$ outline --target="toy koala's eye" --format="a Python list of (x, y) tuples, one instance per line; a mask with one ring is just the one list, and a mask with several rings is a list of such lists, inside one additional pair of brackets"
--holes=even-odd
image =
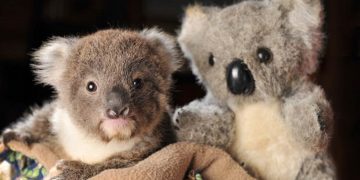
[(268, 63), (272, 58), (272, 54), (271, 50), (267, 48), (261, 47), (262, 48), (258, 48), (257, 51), (257, 56), (258, 60), (262, 63)]
[(209, 65), (212, 66), (213, 66), (215, 62), (214, 57), (212, 53), (210, 53), (210, 55), (208, 59)]
[(136, 89), (140, 89), (142, 86), (142, 79), (138, 78), (135, 79), (135, 81), (134, 79), (132, 83), (134, 88)]
[(86, 89), (87, 87), (87, 91), (91, 92), (95, 92), (97, 90), (97, 86), (93, 81), (89, 81), (87, 84), (87, 85)]

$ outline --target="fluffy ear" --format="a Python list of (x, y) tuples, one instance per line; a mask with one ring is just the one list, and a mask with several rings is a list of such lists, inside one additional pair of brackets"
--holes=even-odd
[(194, 4), (196, 5), (189, 6), (186, 8), (185, 13), (185, 19), (188, 21), (193, 21), (204, 20), (208, 17), (213, 13), (217, 12), (221, 9), (219, 7), (213, 6), (202, 6), (198, 4)]
[(322, 49), (323, 34), (321, 30), (323, 22), (323, 9), (320, 0), (279, 0), (288, 10), (288, 18), (289, 28), (292, 32), (293, 35), (300, 37), (303, 41), (305, 45), (305, 50), (304, 57), (305, 61), (302, 66), (302, 71), (307, 74), (310, 74), (316, 71), (318, 64), (318, 58), (319, 54)]
[(176, 71), (177, 70), (180, 68), (179, 56), (176, 43), (175, 38), (168, 34), (167, 34), (156, 28), (152, 28), (150, 29), (146, 29), (141, 32), (142, 35), (147, 39), (155, 44), (155, 45), (163, 47), (169, 53), (171, 57), (171, 68), (172, 72)]
[[(199, 51), (199, 45), (198, 47), (199, 42), (204, 42), (203, 37), (204, 34), (207, 30), (207, 28), (211, 28), (209, 22), (210, 17), (222, 9), (215, 7), (207, 7), (198, 5), (194, 5), (186, 8), (184, 17), (182, 21), (182, 25), (177, 39), (184, 56), (190, 60), (190, 62), (193, 62), (194, 60), (193, 54)], [(190, 63), (191, 68), (200, 81), (202, 81), (202, 77), (198, 70), (197, 66), (193, 63)]]
[(32, 66), (36, 75), (36, 80), (41, 83), (53, 86), (53, 87), (57, 87), (64, 71), (66, 67), (66, 61), (71, 52), (73, 46), (77, 39), (78, 38), (70, 38), (54, 37), (43, 45), (40, 49), (33, 53), (33, 58), (34, 63)]
[(178, 37), (178, 41), (181, 42), (186, 42), (188, 38), (191, 41), (196, 41), (203, 32), (204, 28), (207, 28), (208, 20), (211, 15), (212, 14), (220, 10), (220, 8), (216, 7), (206, 7), (198, 5), (194, 5), (186, 8), (185, 13), (185, 15), (182, 21), (182, 25), (181, 30)]

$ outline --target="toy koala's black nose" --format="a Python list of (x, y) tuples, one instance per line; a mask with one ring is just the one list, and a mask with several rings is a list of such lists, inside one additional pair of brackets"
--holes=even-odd
[(115, 119), (120, 117), (121, 116), (127, 116), (129, 113), (130, 109), (128, 104), (128, 100), (129, 98), (126, 92), (118, 88), (114, 88), (107, 96), (106, 101), (106, 116), (111, 119)]
[(231, 93), (238, 95), (241, 94), (248, 95), (252, 94), (255, 89), (255, 84), (251, 71), (249, 70), (247, 65), (240, 59), (235, 59), (227, 66), (226, 70), (227, 86)]

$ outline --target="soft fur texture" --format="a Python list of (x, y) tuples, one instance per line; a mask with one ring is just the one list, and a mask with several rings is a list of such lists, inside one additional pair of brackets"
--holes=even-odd
[(55, 167), (59, 172), (54, 179), (86, 179), (93, 176), (106, 169), (125, 167), (131, 166), (157, 150), (175, 140), (170, 121), (168, 99), (172, 81), (170, 76), (177, 68), (177, 53), (175, 49), (175, 40), (170, 36), (156, 29), (147, 29), (140, 32), (116, 29), (107, 29), (83, 37), (61, 38), (53, 38), (34, 53), (34, 71), (39, 82), (53, 87), (56, 92), (56, 98), (51, 102), (37, 108), (31, 113), (5, 130), (2, 137), (5, 144), (14, 141), (22, 142), (31, 147), (35, 142), (45, 145), (64, 161), (60, 161)]
[[(177, 110), (173, 117), (177, 126), (181, 127), (181, 130), (177, 131), (177, 136), (179, 141), (185, 140), (189, 141), (202, 143), (209, 144), (220, 147), (228, 147), (232, 141), (228, 140), (233, 137), (234, 131), (233, 125), (234, 123), (234, 113), (228, 108), (219, 105), (214, 102), (210, 101), (210, 99), (213, 99), (209, 93), (204, 99), (200, 100), (196, 100), (192, 102), (186, 106), (182, 108)], [(179, 118), (177, 117), (181, 114)]]
[(56, 132), (58, 139), (63, 146), (65, 153), (66, 151), (71, 159), (76, 159), (86, 163), (93, 164), (102, 162), (111, 157), (112, 155), (117, 153), (131, 150), (135, 145), (142, 140), (138, 137), (134, 137), (126, 141), (121, 141), (113, 140), (109, 142), (105, 142), (100, 139), (91, 136), (75, 125), (69, 116), (68, 111), (60, 109), (56, 109), (51, 119), (52, 127), (54, 132)]
[[(322, 23), (322, 7), (319, 0), (247, 0), (224, 8), (196, 6), (188, 7), (178, 39), (185, 56), (191, 60), (191, 67), (194, 73), (205, 87), (208, 93), (205, 99), (196, 101), (176, 110), (173, 120), (178, 127), (177, 135), (180, 140), (188, 140), (220, 146), (228, 150), (239, 162), (243, 162), (247, 168), (253, 172), (255, 176), (266, 179), (330, 179), (335, 178), (334, 169), (327, 155), (327, 148), (332, 131), (333, 117), (331, 108), (322, 89), (310, 81), (308, 76), (317, 70), (318, 63), (318, 56), (321, 49), (322, 39), (321, 27)], [(214, 109), (230, 109), (235, 115), (235, 125), (229, 111), (224, 111), (219, 115)], [(232, 88), (234, 82), (246, 89), (238, 94)], [(268, 61), (262, 61), (263, 54), (258, 54), (264, 49), (269, 52)], [(232, 66), (233, 62), (238, 62), (239, 66)], [(238, 80), (229, 79), (228, 76), (238, 78)], [(318, 168), (323, 165), (328, 168)]]

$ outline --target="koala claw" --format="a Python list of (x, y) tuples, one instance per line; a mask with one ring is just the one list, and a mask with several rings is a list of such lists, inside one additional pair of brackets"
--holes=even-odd
[(3, 133), (2, 136), (2, 141), (6, 147), (10, 141), (16, 141), (21, 142), (27, 145), (33, 144), (32, 143), (33, 141), (30, 135), (25, 133), (20, 133), (14, 130), (10, 129), (6, 129)]
[[(173, 123), (176, 128), (181, 128), (189, 123), (187, 123), (189, 119), (189, 118), (193, 117), (195, 117), (190, 114), (192, 113), (185, 110), (182, 108), (179, 109), (177, 109), (174, 114), (173, 119)], [(180, 119), (181, 117), (181, 121)]]
[(175, 127), (177, 137), (179, 141), (188, 141), (205, 144), (213, 145), (219, 147), (227, 147), (230, 141), (230, 137), (232, 136), (233, 132), (232, 123), (233, 125), (234, 116), (233, 112), (226, 108), (220, 107), (215, 104), (201, 104), (201, 102), (195, 101), (186, 106), (178, 109), (174, 112), (173, 119), (173, 123)]
[(54, 167), (50, 170), (49, 175), (51, 180), (57, 180), (76, 179), (87, 179), (84, 177), (84, 173), (85, 169), (90, 165), (87, 165), (84, 163), (77, 161), (73, 161), (59, 160)]

